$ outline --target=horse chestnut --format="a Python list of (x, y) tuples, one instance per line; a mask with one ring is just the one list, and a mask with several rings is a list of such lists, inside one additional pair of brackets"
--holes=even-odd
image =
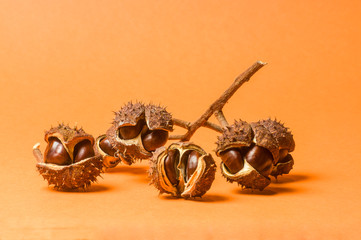
[(126, 164), (130, 165), (139, 159), (149, 159), (154, 151), (158, 148), (165, 145), (168, 139), (169, 131), (173, 130), (172, 116), (163, 107), (152, 105), (145, 105), (141, 103), (131, 103), (131, 102), (123, 106), (119, 111), (115, 113), (115, 118), (111, 127), (107, 131), (106, 136), (112, 146), (121, 156), (121, 160)]
[(168, 148), (162, 147), (156, 150), (151, 160), (151, 165), (149, 173), (152, 183), (161, 193), (168, 193), (174, 196), (186, 198), (196, 197), (200, 197), (206, 193), (210, 188), (215, 177), (216, 165), (211, 155), (206, 153), (202, 148), (194, 144), (186, 142), (180, 143), (172, 143)]
[(96, 139), (95, 150), (96, 154), (102, 156), (104, 168), (111, 168), (116, 166), (121, 160), (116, 151), (111, 144), (109, 140), (106, 136), (105, 134), (100, 136)]
[(95, 156), (94, 149), (93, 151), (93, 146), (89, 140), (83, 140), (75, 145), (74, 151), (73, 154), (73, 162), (75, 163), (91, 157)]
[(91, 135), (85, 133), (83, 129), (71, 128), (61, 123), (58, 127), (52, 128), (45, 133), (45, 140), (48, 144), (46, 148), (43, 156), (39, 149), (40, 144), (36, 144), (33, 149), (33, 152), (38, 161), (37, 166), (38, 170), (45, 180), (47, 180), (49, 185), (54, 185), (54, 188), (58, 190), (63, 190), (84, 189), (94, 182), (101, 172), (103, 166), (101, 156), (95, 154), (93, 149), (94, 139)]
[(262, 120), (258, 122), (267, 129), (277, 141), (279, 148), (279, 159), (274, 165), (272, 170), (271, 175), (277, 178), (277, 175), (288, 174), (293, 167), (294, 162), (293, 158), (290, 153), (294, 151), (295, 147), (295, 142), (292, 134), (287, 127), (283, 124), (275, 120), (268, 119), (266, 120)]
[[(282, 172), (286, 172), (290, 161), (293, 160), (289, 152), (294, 149), (294, 142), (292, 136), (288, 135), (284, 132), (280, 133), (280, 126), (271, 122), (271, 120), (265, 120), (249, 124), (243, 121), (237, 121), (232, 125), (227, 127), (218, 139), (216, 153), (222, 160), (221, 168), (223, 176), (230, 182), (235, 181), (246, 188), (258, 189), (263, 190), (270, 182), (269, 175), (276, 175)], [(277, 171), (275, 173), (275, 167), (277, 167)]]
[(240, 151), (240, 149), (232, 148), (230, 149), (229, 149), (220, 153), (220, 158), (221, 156), (222, 161), (227, 167), (232, 174), (236, 173), (242, 169), (244, 165), (243, 162), (243, 157)]
[(51, 163), (59, 165), (69, 165), (73, 162), (69, 155), (67, 151), (60, 140), (59, 139), (55, 137), (51, 137), (45, 150), (44, 157), (44, 162), (47, 163)]
[(270, 182), (269, 175), (272, 171), (273, 163), (278, 161), (279, 155), (278, 146), (276, 141), (268, 131), (264, 127), (257, 123), (253, 123), (249, 124), (243, 121), (236, 121), (234, 124), (226, 128), (223, 133), (222, 136), (218, 137), (216, 153), (222, 158), (221, 168), (223, 176), (229, 181), (231, 182), (235, 181), (246, 188), (258, 189), (263, 190)]
[(142, 137), (142, 143), (144, 148), (149, 152), (154, 151), (158, 148), (163, 146), (167, 142), (169, 133), (167, 132), (169, 131), (161, 130), (152, 130), (154, 131), (149, 131), (145, 133)]

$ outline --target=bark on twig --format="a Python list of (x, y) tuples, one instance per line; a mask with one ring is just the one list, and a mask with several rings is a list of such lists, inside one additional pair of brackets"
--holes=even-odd
[(229, 125), (224, 115), (222, 110), (217, 110), (219, 111), (215, 111), (214, 113), (217, 119), (221, 125), (223, 129), (224, 129)]
[(237, 77), (231, 86), (212, 104), (201, 117), (190, 125), (187, 132), (182, 136), (175, 136), (182, 141), (189, 141), (198, 128), (205, 125), (209, 118), (217, 111), (221, 111), (224, 106), (227, 102), (239, 88), (241, 86), (246, 82), (261, 68), (267, 64), (260, 61), (257, 61), (243, 73)]
[[(179, 119), (173, 118), (173, 124), (175, 125), (186, 129), (189, 130), (192, 124), (191, 122), (186, 121)], [(222, 132), (222, 127), (221, 127), (218, 125), (207, 121), (203, 126), (218, 132)]]

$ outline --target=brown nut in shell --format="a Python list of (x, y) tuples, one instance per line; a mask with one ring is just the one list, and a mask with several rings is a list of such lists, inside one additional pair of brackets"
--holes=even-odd
[(279, 148), (279, 159), (274, 165), (271, 175), (277, 178), (277, 175), (288, 174), (293, 167), (294, 163), (293, 157), (291, 156), (290, 152), (293, 152), (295, 148), (295, 142), (292, 134), (287, 127), (283, 124), (275, 120), (268, 119), (266, 120), (262, 120), (257, 122), (266, 128), (272, 135), (276, 140), (278, 144)]
[(39, 172), (48, 183), (50, 185), (54, 185), (55, 190), (67, 190), (84, 189), (90, 186), (92, 182), (96, 181), (96, 178), (101, 174), (103, 165), (101, 156), (95, 154), (93, 147), (94, 143), (94, 138), (90, 135), (84, 132), (83, 128), (72, 128), (61, 123), (58, 127), (51, 128), (45, 135), (45, 140), (48, 144), (46, 148), (43, 156), (39, 148), (40, 144), (36, 144), (33, 149), (34, 155), (38, 161), (37, 165), (36, 165)]
[(168, 139), (169, 132), (173, 130), (172, 116), (162, 107), (149, 104), (148, 106), (141, 103), (133, 103), (129, 102), (117, 112), (115, 114), (115, 118), (112, 125), (106, 133), (106, 137), (121, 158), (122, 162), (128, 165), (133, 164), (136, 160), (149, 159), (154, 151), (165, 144)]
[(189, 198), (194, 197), (201, 197), (210, 189), (215, 177), (216, 165), (211, 155), (206, 153), (200, 146), (187, 142), (172, 143), (168, 148), (163, 147), (158, 149), (154, 154), (151, 160), (149, 174), (152, 184), (162, 193), (167, 193), (177, 197)]
[(112, 168), (118, 165), (119, 162), (121, 162), (121, 158), (116, 156), (116, 151), (112, 146), (109, 140), (107, 139), (105, 134), (99, 136), (96, 140), (94, 147), (95, 151), (96, 154), (101, 156), (102, 158), (103, 164), (105, 168)]
[(236, 182), (246, 188), (257, 189), (262, 190), (270, 184), (269, 174), (271, 173), (273, 167), (273, 163), (277, 161), (279, 157), (278, 145), (277, 142), (269, 131), (261, 125), (257, 123), (253, 123), (249, 124), (243, 121), (237, 121), (232, 125), (227, 127), (224, 131), (222, 135), (218, 137), (216, 153), (222, 159), (221, 168), (222, 175), (230, 182)]

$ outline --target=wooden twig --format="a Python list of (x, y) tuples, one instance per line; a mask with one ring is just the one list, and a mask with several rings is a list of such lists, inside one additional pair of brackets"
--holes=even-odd
[(177, 136), (180, 141), (189, 141), (198, 128), (205, 125), (209, 118), (217, 111), (221, 111), (224, 106), (227, 102), (239, 88), (241, 86), (246, 82), (261, 68), (267, 64), (260, 61), (257, 61), (243, 73), (237, 77), (231, 86), (212, 104), (210, 106), (202, 116), (197, 120), (190, 125), (187, 132), (182, 136)]

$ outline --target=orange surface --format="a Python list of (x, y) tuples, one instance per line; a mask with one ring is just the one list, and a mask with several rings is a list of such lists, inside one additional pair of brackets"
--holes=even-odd
[[(0, 98), (1, 102), (0, 139), (1, 152), (0, 185), (0, 239), (186, 239), (359, 239), (361, 222), (360, 149), (361, 64), (360, 1), (192, 1), (9, 1), (0, 1)], [(166, 105), (175, 117), (193, 121), (231, 84), (234, 78), (257, 60), (261, 60), (269, 63), (234, 95), (224, 109), (225, 114), (230, 122), (239, 118), (250, 121), (271, 117), (283, 120), (292, 130), (296, 139), (295, 166), (290, 175), (282, 177), (262, 192), (243, 191), (235, 184), (229, 184), (222, 178), (218, 169), (215, 181), (210, 191), (201, 199), (187, 201), (159, 195), (154, 187), (148, 185), (146, 161), (129, 167), (123, 165), (109, 171), (87, 192), (64, 193), (52, 190), (37, 172), (31, 150), (35, 142), (41, 142), (44, 151), (43, 133), (53, 125), (63, 121), (72, 125), (76, 122), (96, 137), (110, 127), (114, 112), (130, 99)], [(215, 147), (216, 133), (202, 128), (192, 139), (211, 153)]]

